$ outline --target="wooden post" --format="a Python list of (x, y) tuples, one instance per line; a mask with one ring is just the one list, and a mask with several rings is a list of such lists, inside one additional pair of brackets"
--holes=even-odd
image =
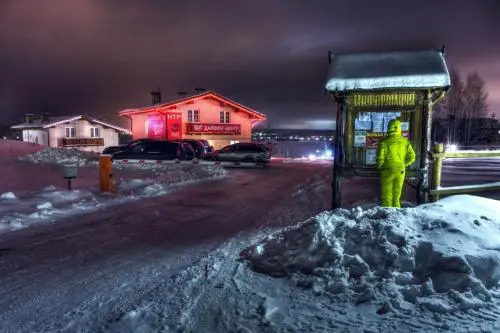
[(425, 92), (422, 122), (422, 142), (420, 154), (420, 160), (418, 172), (417, 199), (418, 204), (428, 203), (429, 199), (429, 188), (428, 175), (429, 155), (431, 148), (431, 138), (432, 116), (432, 108), (433, 106), (431, 90), (426, 90)]
[(112, 161), (111, 156), (107, 155), (101, 155), (99, 158), (99, 167), (100, 189), (101, 192), (115, 192), (114, 185), (114, 181), (112, 177)]
[[(432, 185), (430, 189), (435, 190), (439, 188), (441, 184), (441, 176), (443, 160), (444, 158), (441, 156), (436, 156), (434, 157), (433, 168)], [(444, 144), (442, 143), (438, 143), (434, 145), (434, 152), (437, 153), (443, 153), (444, 151)], [(431, 202), (435, 202), (439, 200), (439, 194), (433, 194), (430, 198)]]
[(335, 149), (334, 155), (333, 174), (331, 187), (332, 189), (332, 209), (341, 208), (341, 170), (343, 162), (343, 143), (344, 137), (343, 128), (343, 119), (346, 111), (345, 102), (344, 98), (335, 98), (338, 105), (336, 124)]

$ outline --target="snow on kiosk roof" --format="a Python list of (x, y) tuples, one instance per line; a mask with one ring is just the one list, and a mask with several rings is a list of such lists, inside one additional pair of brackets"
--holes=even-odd
[(369, 90), (395, 88), (410, 89), (445, 88), (450, 87), (450, 78), (443, 54), (439, 51), (402, 51), (398, 52), (370, 53), (329, 54), (330, 68), (325, 89), (330, 92), (362, 90)]

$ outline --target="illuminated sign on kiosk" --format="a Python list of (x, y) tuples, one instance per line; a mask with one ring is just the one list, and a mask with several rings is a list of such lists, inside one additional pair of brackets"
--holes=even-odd
[(408, 106), (408, 107), (416, 105), (416, 93), (376, 93), (378, 94), (372, 93), (374, 94), (352, 94), (352, 103), (354, 107), (403, 107)]

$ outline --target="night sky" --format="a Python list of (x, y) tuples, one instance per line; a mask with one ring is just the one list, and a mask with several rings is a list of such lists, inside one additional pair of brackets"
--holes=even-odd
[(150, 90), (161, 88), (164, 100), (180, 91), (192, 92), (195, 86), (213, 90), (268, 115), (270, 127), (329, 128), (333, 125), (334, 106), (323, 92), (328, 67), (327, 51), (342, 52), (437, 49), (446, 44), (448, 65), (455, 67), (464, 75), (475, 70), (485, 79), (489, 95), (490, 110), (500, 114), (500, 1), (421, 1), (354, 1), (289, 0), (243, 1), (135, 0), (0, 0), (0, 123), (15, 123), (26, 112), (48, 112), (53, 115), (86, 114), (103, 118), (125, 126), (128, 122), (115, 115), (118, 110), (150, 104)]

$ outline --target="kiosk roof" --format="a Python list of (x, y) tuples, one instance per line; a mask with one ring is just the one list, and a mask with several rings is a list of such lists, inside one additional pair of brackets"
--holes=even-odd
[(330, 66), (326, 89), (330, 92), (340, 91), (367, 90), (391, 88), (411, 88), (416, 89), (450, 87), (450, 78), (442, 52), (436, 51), (403, 51), (401, 52), (371, 53), (330, 54)]

